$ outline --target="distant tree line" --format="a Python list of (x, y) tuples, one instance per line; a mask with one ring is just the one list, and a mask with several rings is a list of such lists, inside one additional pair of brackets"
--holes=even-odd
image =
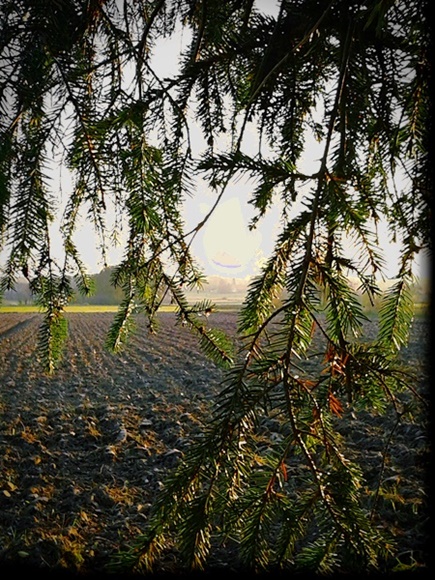
[[(90, 276), (91, 282), (94, 289), (92, 295), (84, 296), (77, 291), (74, 292), (74, 296), (71, 302), (73, 304), (113, 305), (118, 305), (122, 300), (123, 293), (121, 289), (112, 285), (111, 276), (113, 271), (113, 267), (107, 267), (102, 269), (99, 273)], [(26, 280), (18, 280), (14, 289), (5, 292), (3, 301), (27, 305), (33, 303), (34, 298), (30, 289), (29, 284)], [(74, 289), (74, 283), (72, 280), (71, 283)]]
[(79, 304), (108, 305), (119, 305), (121, 302), (123, 297), (123, 293), (121, 288), (114, 286), (111, 278), (114, 268), (110, 267), (105, 267), (98, 273), (91, 276), (91, 278), (94, 288), (94, 290), (92, 294), (88, 296), (83, 295), (78, 292), (75, 293), (72, 303)]
[[(114, 285), (112, 278), (115, 267), (104, 267), (99, 273), (90, 276), (94, 290), (92, 295), (85, 296), (76, 291), (71, 302), (73, 304), (108, 305), (121, 305), (123, 294), (122, 289)], [(226, 295), (230, 298), (234, 293), (238, 296), (247, 292), (250, 278), (231, 278), (220, 276), (209, 276), (202, 291), (208, 295), (220, 295)], [(5, 292), (2, 302), (25, 305), (31, 305), (35, 301), (27, 281), (23, 279), (17, 281), (14, 289)], [(414, 303), (428, 303), (430, 290), (428, 280), (423, 278), (413, 284), (412, 293)], [(366, 294), (359, 292), (356, 284), (355, 289), (365, 310), (376, 310), (379, 306), (379, 300), (374, 300), (372, 304)], [(163, 303), (170, 303), (169, 296)], [(74, 288), (74, 281), (70, 282)]]
[[(110, 266), (104, 268), (98, 273), (90, 276), (90, 283), (93, 288), (93, 293), (87, 296), (80, 294), (75, 285), (73, 280), (70, 281), (73, 288), (75, 288), (74, 296), (71, 301), (72, 304), (113, 305), (118, 305), (122, 302), (123, 292), (119, 286), (114, 285), (112, 278), (115, 268)], [(220, 276), (210, 276), (204, 286), (204, 292), (212, 294), (238, 294), (245, 293), (247, 290), (249, 279), (228, 278)], [(31, 304), (35, 301), (27, 280), (21, 279), (16, 282), (14, 289), (5, 292), (4, 297), (4, 303), (16, 303), (26, 305)], [(170, 296), (163, 302), (170, 302)]]

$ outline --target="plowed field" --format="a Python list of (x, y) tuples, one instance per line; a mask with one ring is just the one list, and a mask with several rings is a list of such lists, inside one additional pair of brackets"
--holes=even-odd
[[(209, 412), (210, 402), (219, 389), (222, 372), (199, 352), (196, 339), (187, 329), (176, 325), (174, 314), (160, 313), (160, 330), (153, 336), (141, 327), (121, 355), (115, 356), (104, 350), (105, 335), (113, 318), (112, 313), (69, 313), (69, 338), (59, 370), (53, 377), (42, 375), (37, 361), (36, 338), (40, 317), (36, 314), (1, 313), (0, 318), (0, 564), (25, 563), (31, 566), (87, 572), (102, 571), (114, 553), (142, 531), (152, 502), (163, 482), (165, 474), (177, 461)], [(378, 473), (383, 464), (384, 492), (378, 499), (386, 526), (396, 538), (399, 546), (399, 561), (409, 566), (426, 564), (428, 443), (424, 414), (418, 423), (401, 422), (398, 426), (385, 465), (383, 452), (396, 417), (373, 417), (366, 415), (349, 420), (344, 430), (355, 455), (362, 459), (368, 480)], [(424, 396), (428, 386), (426, 363), (428, 322), (418, 318), (413, 327), (411, 342), (404, 355), (420, 377), (415, 386)], [(235, 312), (217, 312), (210, 317), (210, 323), (234, 334), (237, 320)]]

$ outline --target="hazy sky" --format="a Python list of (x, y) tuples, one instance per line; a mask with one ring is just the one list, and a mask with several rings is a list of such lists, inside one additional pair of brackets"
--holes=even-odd
[[(217, 208), (202, 230), (197, 234), (192, 244), (193, 253), (206, 274), (242, 278), (258, 273), (261, 265), (272, 252), (276, 237), (281, 228), (281, 203), (278, 198), (254, 231), (249, 231), (248, 225), (253, 215), (252, 207), (248, 203), (252, 186), (248, 183), (239, 182), (230, 184)], [(84, 261), (91, 273), (100, 271), (103, 265), (98, 245), (98, 241), (91, 224), (84, 221), (76, 234), (76, 240)], [(209, 211), (213, 205), (216, 194), (207, 189), (204, 184), (199, 184), (196, 195), (187, 199), (184, 208), (184, 215), (186, 222), (186, 231), (193, 229)], [(378, 229), (379, 245), (387, 262), (385, 272), (386, 276), (393, 277), (397, 274), (400, 251), (400, 244), (391, 242), (386, 226), (381, 223)], [(415, 274), (419, 276), (429, 276), (429, 262), (427, 256), (422, 255), (416, 260)], [(109, 265), (113, 265), (122, 259), (124, 248), (120, 247), (111, 250), (108, 254)], [(61, 247), (61, 237), (53, 227), (53, 246)]]
[[(230, 183), (218, 207), (203, 229), (197, 234), (192, 245), (193, 251), (206, 274), (227, 276), (241, 278), (257, 273), (261, 264), (271, 253), (280, 224), (280, 203), (278, 198), (255, 231), (248, 231), (248, 224), (253, 215), (252, 207), (247, 202), (251, 195), (253, 184), (240, 180)], [(177, 70), (177, 59), (181, 48), (188, 40), (186, 31), (183, 36), (179, 33), (169, 39), (165, 39), (159, 44), (154, 63), (159, 75), (169, 77)], [(210, 191), (204, 182), (198, 179), (198, 187), (195, 195), (187, 200), (184, 209), (187, 231), (201, 221), (214, 204), (216, 194)], [(97, 239), (90, 224), (83, 221), (82, 227), (77, 231), (76, 240), (84, 261), (91, 273), (98, 272), (103, 266)], [(381, 247), (389, 264), (386, 274), (391, 277), (397, 273), (397, 263), (400, 251), (400, 245), (391, 243), (385, 227), (379, 229)], [(303, 160), (306, 166), (300, 168), (310, 173), (317, 171), (320, 152), (313, 141), (309, 149), (310, 159)], [(67, 171), (55, 171), (54, 182), (60, 184), (63, 191), (61, 205), (65, 203), (71, 184)], [(418, 260), (415, 273), (422, 276), (428, 275), (429, 265), (427, 258), (421, 256)], [(115, 264), (122, 258), (123, 248), (111, 250), (108, 256), (109, 265)], [(57, 224), (53, 229), (52, 249), (61, 248), (62, 243)], [(270, 12), (275, 10), (276, 2), (272, 0), (260, 0), (260, 6)], [(193, 130), (192, 137), (201, 148), (200, 127)], [(247, 143), (257, 143), (251, 126), (248, 130)], [(255, 150), (250, 151), (245, 149), (246, 153), (255, 154)]]

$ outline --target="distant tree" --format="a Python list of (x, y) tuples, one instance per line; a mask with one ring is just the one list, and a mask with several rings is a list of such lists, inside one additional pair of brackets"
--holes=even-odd
[(122, 288), (116, 288), (113, 284), (112, 278), (114, 270), (112, 267), (107, 267), (102, 269), (99, 273), (94, 275), (93, 278), (95, 289), (93, 295), (89, 297), (89, 302), (92, 304), (105, 304), (118, 305), (122, 302), (123, 296)]
[[(428, 7), (426, 0), (279, 0), (275, 16), (266, 14), (255, 0), (52, 0), (3, 0), (0, 9), (0, 224), (7, 260), (3, 269), (2, 289), (12, 288), (18, 275), (24, 275), (46, 313), (39, 342), (47, 368), (52, 371), (66, 332), (63, 307), (72, 297), (71, 274), (82, 293), (89, 293), (89, 279), (73, 239), (81, 211), (93, 222), (104, 256), (108, 235), (105, 218), (110, 208), (129, 223), (124, 256), (112, 278), (125, 295), (108, 337), (108, 345), (116, 351), (124, 345), (135, 314), (143, 311), (151, 323), (163, 298), (170, 294), (178, 309), (178, 318), (197, 332), (205, 352), (229, 370), (203, 438), (194, 444), (157, 501), (145, 535), (122, 561), (151, 570), (173, 539), (181, 561), (199, 569), (206, 563), (216, 535), (235, 540), (241, 564), (258, 569), (279, 566), (320, 571), (368, 569), (378, 566), (389, 546), (362, 500), (362, 472), (351, 460), (333, 424), (347, 404), (354, 412), (392, 407), (400, 418), (404, 412), (403, 391), (408, 388), (396, 354), (407, 341), (412, 317), (411, 287), (415, 254), (430, 245), (429, 167), (427, 153), (431, 126), (428, 91), (430, 77)], [(233, 356), (222, 333), (205, 328), (198, 315), (208, 304), (189, 306), (183, 292), (202, 283), (203, 275), (192, 256), (190, 244), (218, 205), (231, 178), (250, 176), (255, 184), (249, 201), (256, 212), (250, 227), (255, 227), (278, 197), (282, 204), (281, 232), (261, 273), (252, 281), (240, 315), (238, 330), (244, 349)], [(360, 342), (365, 313), (347, 275), (358, 278), (361, 292), (372, 299), (379, 294), (384, 262), (376, 231), (380, 219), (386, 222), (392, 237), (403, 241), (396, 281), (382, 297), (377, 338)], [(75, 182), (61, 222), (65, 256), (62, 264), (53, 259), (51, 229), (58, 193), (52, 190), (48, 171), (53, 161), (67, 165)], [(181, 212), (184, 199), (194, 192), (195, 177), (200, 174), (217, 194), (214, 208), (190, 233), (185, 231)], [(182, 30), (178, 72), (168, 77), (157, 74), (153, 58), (161, 40)], [(288, 428), (282, 441), (271, 441), (266, 454), (256, 428), (262, 416), (271, 414), (281, 418)], [(303, 365), (316, 326), (327, 340), (321, 372), (316, 373)], [(312, 173), (302, 171), (301, 162), (309, 150), (310, 136), (322, 147)], [(193, 128), (199, 124), (205, 144), (200, 154), (194, 146)], [(252, 153), (253, 131), (257, 131), (256, 151)], [(288, 470), (298, 457), (301, 469)], [(274, 300), (285, 291), (284, 302)]]
[(28, 282), (17, 281), (15, 285), (13, 290), (5, 291), (4, 296), (5, 300), (16, 303), (23, 304), (27, 305), (32, 303), (32, 294), (30, 290)]

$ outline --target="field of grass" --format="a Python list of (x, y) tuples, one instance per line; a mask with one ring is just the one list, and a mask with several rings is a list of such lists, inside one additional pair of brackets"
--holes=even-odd
[[(119, 309), (117, 305), (87, 305), (74, 304), (66, 306), (65, 312), (88, 313), (115, 312)], [(209, 298), (215, 305), (216, 311), (223, 312), (227, 312), (238, 311), (241, 307), (243, 300), (241, 299), (230, 300), (219, 298)], [(12, 305), (8, 304), (0, 305), (0, 313), (37, 313), (41, 311), (40, 307), (33, 305)], [(429, 315), (429, 303), (419, 303), (414, 304), (414, 315), (417, 317), (424, 317)], [(163, 305), (160, 309), (161, 312), (175, 312), (177, 308), (173, 305)], [(377, 313), (376, 309), (366, 309), (366, 314), (369, 318), (376, 317)], [(192, 299), (190, 302), (194, 302)]]
[[(89, 305), (73, 304), (65, 307), (65, 312), (78, 313), (90, 313), (115, 312), (119, 309), (117, 305)], [(36, 313), (41, 312), (41, 307), (34, 305), (0, 305), (0, 313)], [(215, 301), (217, 311), (236, 311), (241, 307), (241, 302), (237, 302)], [(162, 312), (176, 312), (176, 305), (162, 305), (159, 310)]]
[[(116, 312), (119, 306), (113, 305), (69, 305), (64, 309), (68, 312), (92, 313), (103, 312)], [(41, 307), (34, 305), (0, 305), (0, 313), (36, 313), (41, 312)]]

